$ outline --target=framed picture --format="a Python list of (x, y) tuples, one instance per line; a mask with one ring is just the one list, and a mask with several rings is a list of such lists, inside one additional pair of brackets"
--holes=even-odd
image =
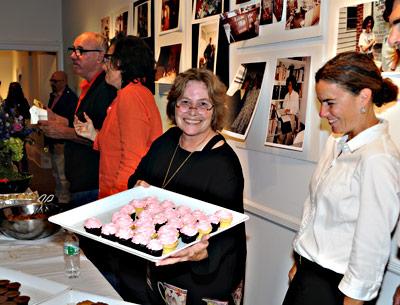
[(233, 82), (229, 88), (227, 93), (230, 97), (228, 107), (228, 114), (223, 132), (232, 137), (244, 140), (247, 135), (256, 110), (263, 81), (266, 66), (266, 62), (256, 62), (254, 63), (245, 63), (240, 65)]
[(106, 16), (102, 18), (101, 19), (101, 34), (108, 39), (110, 38), (110, 22), (111, 18), (110, 16)]
[(172, 84), (175, 78), (179, 71), (182, 44), (175, 44), (173, 45), (163, 46), (160, 48), (160, 52), (156, 66), (156, 70), (155, 81), (159, 83), (163, 83)]
[(208, 23), (200, 23), (199, 34), (198, 52), (197, 63), (197, 67), (201, 68), (205, 68), (215, 73), (216, 69), (216, 63), (218, 44), (218, 39), (219, 22), (218, 20)]
[(261, 3), (260, 26), (261, 25), (269, 24), (273, 23), (273, 10), (274, 0), (262, 0)]
[(306, 0), (301, 2), (301, 3), (296, 0), (287, 0), (286, 13), (286, 20), (285, 29), (288, 30), (302, 28), (306, 27), (315, 26), (319, 24), (320, 20), (321, 0)]
[(180, 0), (161, 0), (160, 3), (161, 3), (161, 7), (160, 12), (161, 12), (160, 21), (160, 34), (164, 34), (175, 31), (179, 30), (180, 16)]
[(400, 54), (397, 49), (389, 45), (387, 40), (390, 28), (388, 23), (383, 18), (384, 0), (378, 1), (371, 1), (363, 3), (351, 4), (340, 8), (339, 12), (338, 23), (342, 25), (338, 31), (336, 49), (336, 54), (347, 51), (355, 51), (365, 53), (372, 57), (379, 68), (384, 72), (400, 72)]
[(192, 20), (194, 24), (195, 23), (203, 22), (207, 19), (214, 18), (212, 17), (218, 18), (218, 17), (223, 11), (224, 4), (224, 0), (196, 0), (194, 1), (193, 10), (193, 16)]
[(125, 7), (121, 9), (114, 14), (114, 33), (113, 37), (117, 35), (121, 32), (126, 35), (128, 34), (128, 14), (129, 8), (127, 7)]
[(250, 39), (259, 36), (259, 27), (260, 3), (252, 5), (243, 8), (239, 8), (229, 12), (225, 12), (220, 15), (221, 22), (223, 26), (228, 42), (231, 43)]
[(280, 94), (272, 94), (272, 99), (270, 103), (268, 126), (265, 145), (268, 145), (301, 151), (303, 147), (306, 124), (307, 102), (308, 92), (304, 91), (302, 84), (306, 82), (310, 74), (310, 67), (311, 57), (305, 56), (306, 57), (278, 58), (275, 70), (274, 85), (274, 91), (278, 90)]
[(151, 0), (140, 0), (133, 3), (133, 35), (137, 36), (141, 38), (146, 38), (151, 36)]

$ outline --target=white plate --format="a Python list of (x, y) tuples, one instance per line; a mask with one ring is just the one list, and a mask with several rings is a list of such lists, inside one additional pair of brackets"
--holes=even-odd
[(74, 305), (79, 302), (87, 300), (94, 302), (102, 302), (111, 305), (122, 305), (135, 304), (131, 303), (106, 297), (88, 293), (70, 289), (52, 298), (40, 303), (40, 305)]
[[(176, 193), (152, 186), (146, 188), (142, 187), (137, 187), (87, 204), (82, 206), (50, 217), (49, 221), (57, 224), (69, 230), (103, 243), (141, 257), (154, 262), (167, 257), (174, 253), (195, 243), (200, 242), (197, 240), (189, 244), (185, 244), (179, 240), (176, 250), (159, 257), (153, 256), (145, 253), (120, 244), (86, 232), (83, 226), (85, 220), (91, 217), (96, 217), (104, 223), (110, 222), (112, 214), (117, 211), (123, 206), (128, 204), (133, 199), (141, 199), (150, 196), (156, 196), (160, 201), (165, 200), (170, 200), (179, 205), (184, 205), (189, 207), (193, 210), (199, 209), (207, 214), (211, 214), (218, 210), (224, 209), (219, 206)], [(209, 235), (211, 236), (218, 234), (249, 219), (247, 215), (232, 210), (226, 209), (232, 213), (233, 217), (232, 223), (229, 227), (221, 229)]]
[(26, 295), (30, 297), (29, 305), (39, 304), (44, 301), (68, 289), (68, 286), (52, 281), (10, 269), (0, 267), (0, 279), (7, 279), (14, 282), (19, 282), (21, 285), (20, 289), (21, 295)]

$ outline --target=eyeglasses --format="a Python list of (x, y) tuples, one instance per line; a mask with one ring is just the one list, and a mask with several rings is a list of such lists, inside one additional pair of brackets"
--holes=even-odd
[(64, 81), (62, 80), (52, 79), (48, 80), (52, 83), (56, 83)]
[(180, 111), (184, 113), (189, 111), (191, 109), (196, 109), (198, 113), (204, 114), (205, 113), (213, 109), (214, 105), (206, 101), (191, 102), (187, 100), (183, 99), (182, 100), (178, 100), (176, 103), (176, 107), (179, 108)]
[(68, 50), (72, 53), (79, 57), (83, 55), (84, 53), (91, 52), (102, 52), (102, 50), (94, 49), (85, 49), (81, 47), (76, 47), (78, 48), (73, 47), (69, 47)]

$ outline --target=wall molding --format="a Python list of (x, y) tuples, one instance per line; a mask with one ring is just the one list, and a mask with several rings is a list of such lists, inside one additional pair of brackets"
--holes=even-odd
[(244, 206), (245, 210), (256, 215), (266, 219), (277, 224), (286, 228), (292, 231), (298, 231), (300, 225), (301, 219), (298, 218), (267, 206), (250, 200), (244, 197)]

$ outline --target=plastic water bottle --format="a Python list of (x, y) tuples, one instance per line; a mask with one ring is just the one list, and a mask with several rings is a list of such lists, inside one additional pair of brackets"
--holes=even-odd
[(71, 232), (67, 231), (66, 230), (66, 234), (64, 242), (64, 253), (65, 269), (65, 273), (68, 278), (75, 278), (79, 277), (80, 271), (80, 255), (79, 240), (76, 235)]

